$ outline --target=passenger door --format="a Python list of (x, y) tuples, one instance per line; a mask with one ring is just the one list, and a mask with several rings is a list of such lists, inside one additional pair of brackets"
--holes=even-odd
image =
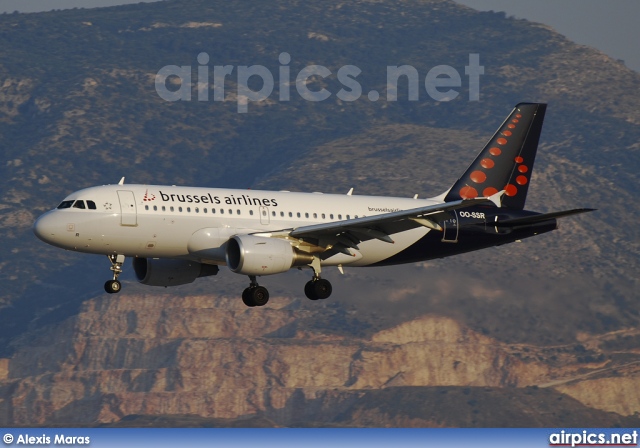
[(119, 199), (121, 211), (121, 226), (137, 226), (137, 210), (133, 191), (126, 191), (120, 190), (117, 191)]

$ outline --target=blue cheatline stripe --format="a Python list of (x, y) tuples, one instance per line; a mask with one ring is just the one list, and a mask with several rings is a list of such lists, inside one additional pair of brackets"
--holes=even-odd
[[(550, 429), (379, 429), (372, 428), (318, 429), (283, 428), (271, 429), (235, 429), (127, 428), (98, 428), (88, 429), (66, 428), (6, 428), (0, 430), (4, 442), (0, 447), (47, 446), (89, 446), (95, 448), (180, 447), (197, 448), (201, 447), (248, 448), (316, 448), (365, 447), (369, 448), (396, 447), (406, 448), (421, 447), (441, 447), (520, 448), (549, 447), (551, 434), (570, 433), (581, 434), (586, 431), (591, 434), (604, 434), (607, 438), (612, 434), (632, 434), (636, 429), (570, 429), (566, 428)], [(54, 444), (62, 435), (64, 444)], [(625, 446), (638, 446), (632, 443)], [(65, 444), (75, 441), (73, 445)]]

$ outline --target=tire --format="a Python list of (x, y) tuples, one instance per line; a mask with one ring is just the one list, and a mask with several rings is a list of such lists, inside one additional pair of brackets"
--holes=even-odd
[(242, 300), (244, 304), (248, 307), (254, 307), (256, 306), (252, 298), (252, 288), (247, 288), (243, 291), (242, 296)]
[(263, 306), (267, 304), (269, 300), (269, 293), (266, 288), (261, 286), (256, 286), (258, 287), (252, 288), (251, 294), (252, 302), (257, 306)]
[(318, 298), (315, 293), (314, 285), (314, 281), (310, 281), (305, 284), (305, 286), (304, 291), (307, 298), (311, 300), (318, 300)]
[(112, 294), (119, 293), (121, 289), (121, 283), (117, 280), (110, 280), (105, 283), (104, 288), (107, 293)]
[(315, 297), (322, 300), (327, 299), (331, 295), (332, 291), (332, 287), (331, 283), (327, 280), (323, 279), (319, 279), (312, 283)]

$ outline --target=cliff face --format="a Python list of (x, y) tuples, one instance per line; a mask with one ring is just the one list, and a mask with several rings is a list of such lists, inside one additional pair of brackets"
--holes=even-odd
[[(42, 329), (37, 335), (22, 341), (14, 357), (1, 363), (6, 372), (1, 383), (0, 421), (5, 425), (83, 424), (114, 423), (129, 415), (193, 415), (207, 418), (234, 419), (261, 414), (284, 424), (303, 419), (328, 422), (372, 390), (405, 386), (427, 386), (490, 387), (515, 391), (570, 372), (572, 357), (555, 356), (554, 364), (548, 358), (550, 352), (530, 347), (509, 346), (464, 327), (449, 318), (427, 315), (375, 333), (369, 338), (356, 338), (322, 333), (305, 328), (302, 322), (333, 311), (327, 308), (310, 311), (296, 309), (296, 300), (275, 297), (272, 304), (260, 310), (246, 308), (239, 299), (198, 296), (178, 298), (167, 295), (125, 295), (115, 297), (101, 297), (85, 302), (80, 313), (63, 324)], [(362, 415), (362, 409), (351, 416), (356, 423)]]

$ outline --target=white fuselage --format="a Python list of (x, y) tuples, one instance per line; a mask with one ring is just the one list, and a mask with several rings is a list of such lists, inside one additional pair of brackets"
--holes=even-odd
[[(78, 191), (68, 196), (64, 201), (83, 201), (84, 209), (75, 206), (54, 209), (40, 217), (34, 225), (35, 235), (49, 243), (65, 249), (96, 254), (120, 254), (130, 257), (187, 259), (209, 264), (225, 264), (224, 245), (231, 236), (252, 233), (271, 235), (283, 230), (392, 212), (443, 202), (435, 199), (422, 199), (304, 193), (163, 186), (129, 185), (125, 184), (94, 187)], [(394, 234), (392, 244), (374, 239), (360, 243), (358, 251), (352, 251), (352, 256), (339, 254), (322, 261), (323, 265), (349, 264), (355, 266), (367, 266), (393, 256), (417, 241), (429, 232), (428, 228), (420, 227)]]

